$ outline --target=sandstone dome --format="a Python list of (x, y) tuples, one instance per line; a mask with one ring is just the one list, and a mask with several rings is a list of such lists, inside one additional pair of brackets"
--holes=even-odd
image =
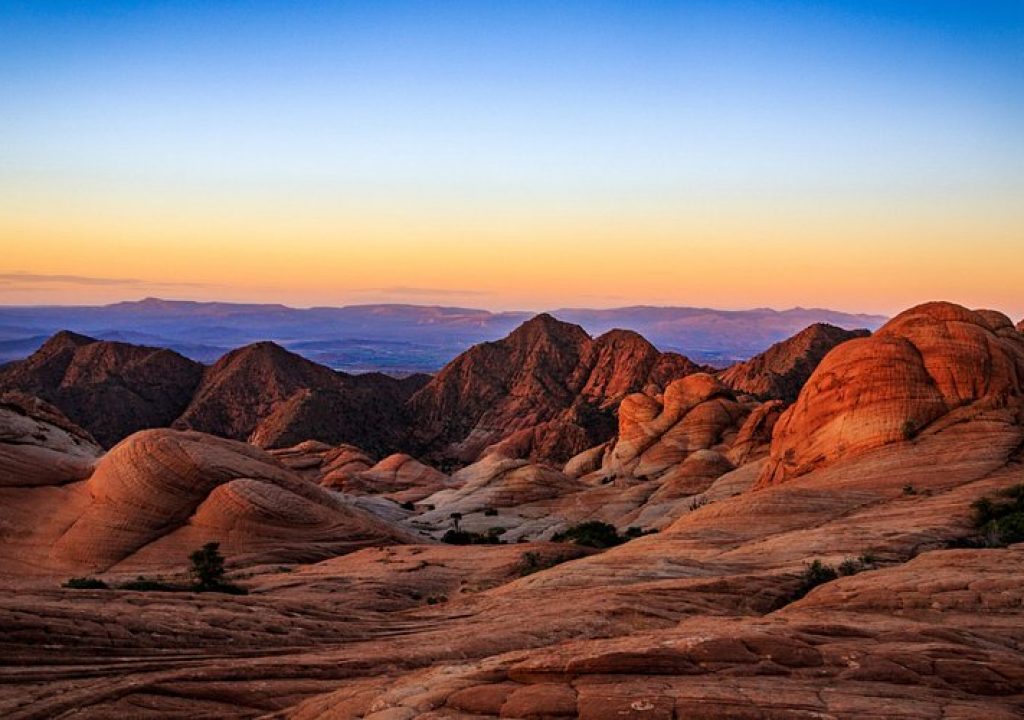
[(972, 311), (952, 303), (934, 302), (914, 307), (895, 317), (872, 336), (844, 342), (826, 356), (806, 384), (796, 403), (781, 416), (774, 429), (770, 459), (757, 484), (762, 487), (804, 474), (841, 456), (846, 457), (889, 443), (909, 440), (948, 414), (982, 408), (999, 408), (1018, 401), (1024, 389), (1024, 340), (1004, 315), (993, 311)]

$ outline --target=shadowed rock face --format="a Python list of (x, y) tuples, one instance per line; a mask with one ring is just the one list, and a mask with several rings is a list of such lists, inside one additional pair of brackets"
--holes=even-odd
[(869, 335), (867, 330), (847, 330), (823, 323), (816, 323), (788, 339), (774, 345), (766, 351), (744, 362), (736, 364), (719, 374), (724, 383), (737, 390), (755, 395), (763, 399), (778, 399), (788, 404), (795, 401), (802, 387), (825, 355), (836, 346), (848, 340)]
[(333, 444), (344, 442), (354, 443), (371, 452), (387, 452), (399, 446), (405, 433), (405, 401), (426, 380), (421, 375), (399, 380), (381, 374), (347, 375), (307, 360), (273, 343), (263, 342), (241, 348), (228, 354), (207, 370), (191, 402), (174, 424), (178, 429), (193, 429), (234, 439), (249, 440), (260, 447), (286, 447), (310, 439)]
[(700, 369), (683, 356), (660, 352), (636, 333), (615, 330), (592, 340), (581, 328), (542, 314), (532, 319), (501, 341), (479, 345), (456, 358), (411, 399), (414, 445), (434, 458), (470, 462), (478, 458), (486, 447), (501, 442), (500, 453), (560, 464), (577, 453), (611, 438), (615, 430), (614, 410), (624, 395), (653, 386), (661, 388), (671, 380)]
[(202, 375), (202, 366), (170, 350), (97, 340), (70, 332), (62, 332), (55, 335), (30, 357), (0, 370), (0, 388), (18, 390), (35, 395), (57, 406), (68, 418), (88, 431), (105, 447), (109, 447), (136, 430), (169, 425), (186, 407)]
[(796, 403), (782, 415), (774, 430), (770, 460), (758, 483), (763, 487), (803, 474), (842, 457), (847, 457), (888, 443), (908, 441), (950, 415), (950, 421), (966, 420), (979, 411), (1018, 403), (1024, 387), (1024, 340), (1004, 315), (991, 311), (971, 311), (951, 303), (928, 303), (900, 313), (871, 337), (852, 340), (841, 345), (828, 354), (806, 384)]
[(54, 407), (35, 397), (16, 392), (8, 392), (0, 395), (0, 487), (27, 487), (60, 485), (87, 478), (102, 450), (89, 434), (69, 421)]

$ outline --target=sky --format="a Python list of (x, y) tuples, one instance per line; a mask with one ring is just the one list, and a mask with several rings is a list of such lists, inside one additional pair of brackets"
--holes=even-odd
[(1024, 315), (1024, 1), (710, 2), (387, 2), (169, 2), (0, 0), (0, 304), (93, 304), (149, 296), (327, 305), (372, 302), (410, 302), (508, 309), (647, 304), (732, 308), (813, 306), (890, 314), (923, 300), (942, 299)]

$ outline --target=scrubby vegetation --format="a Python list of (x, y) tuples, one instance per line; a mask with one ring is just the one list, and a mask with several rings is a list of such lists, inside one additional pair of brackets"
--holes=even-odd
[(835, 568), (829, 565), (823, 564), (820, 559), (815, 559), (805, 567), (800, 579), (800, 584), (789, 599), (789, 602), (793, 602), (805, 596), (812, 590), (818, 586), (839, 578), (839, 574)]
[(644, 530), (638, 527), (631, 527), (621, 536), (613, 525), (599, 521), (588, 521), (573, 526), (553, 536), (552, 540), (556, 542), (571, 542), (578, 545), (602, 549), (613, 547), (624, 543), (635, 538), (655, 532), (654, 530)]
[[(245, 588), (224, 581), (225, 568), (224, 559), (219, 552), (219, 543), (211, 542), (191, 554), (189, 576), (194, 580), (192, 584), (171, 584), (158, 579), (139, 576), (134, 580), (122, 583), (115, 587), (120, 590), (156, 592), (214, 592), (241, 595), (248, 594)], [(79, 577), (70, 579), (64, 583), (63, 587), (73, 589), (110, 589), (106, 582), (95, 578)]]
[(97, 578), (87, 577), (74, 577), (63, 583), (62, 587), (72, 589), (109, 589), (107, 583)]
[(988, 547), (1001, 547), (1006, 545), (1024, 541), (1024, 484), (1019, 484), (1000, 491), (995, 498), (982, 497), (971, 505), (974, 512), (973, 524), (979, 534), (979, 544)]
[(602, 549), (611, 547), (624, 543), (626, 539), (619, 535), (615, 527), (607, 523), (599, 521), (588, 521), (573, 526), (562, 532), (555, 534), (552, 539), (556, 542), (571, 542), (578, 545)]
[(689, 511), (694, 511), (709, 504), (710, 500), (704, 495), (699, 495), (701, 496), (696, 496), (691, 499), (688, 505)]
[(446, 531), (442, 538), (443, 543), (457, 545), (489, 545), (504, 544), (500, 537), (504, 533), (506, 529), (501, 527), (493, 527), (488, 529), (486, 533), (479, 533), (453, 528)]
[(169, 592), (189, 590), (192, 588), (170, 585), (158, 580), (142, 576), (138, 576), (136, 580), (123, 583), (117, 586), (117, 589), (135, 591), (146, 591)]
[(856, 558), (850, 557), (846, 558), (835, 567), (823, 563), (820, 559), (816, 559), (806, 565), (800, 577), (800, 581), (792, 593), (781, 598), (776, 604), (776, 609), (805, 597), (814, 588), (842, 577), (851, 576), (867, 570), (875, 569), (878, 563), (877, 559), (871, 553), (865, 553)]

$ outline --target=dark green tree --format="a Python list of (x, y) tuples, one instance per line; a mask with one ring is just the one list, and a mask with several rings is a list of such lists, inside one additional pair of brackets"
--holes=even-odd
[(219, 553), (219, 542), (211, 542), (204, 545), (201, 549), (197, 550), (190, 555), (191, 566), (190, 573), (198, 586), (205, 589), (217, 587), (223, 584), (225, 569), (225, 558)]

